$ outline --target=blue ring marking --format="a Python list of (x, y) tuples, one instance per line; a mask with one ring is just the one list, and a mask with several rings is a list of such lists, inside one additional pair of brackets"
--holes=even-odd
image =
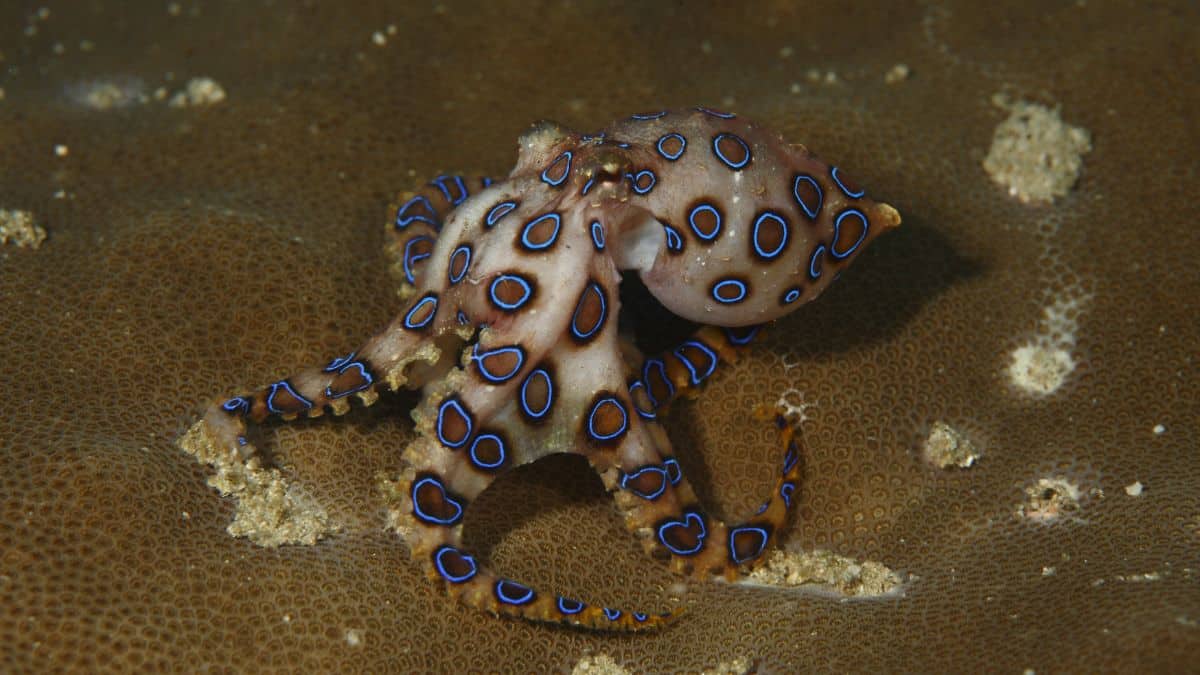
[[(414, 305), (405, 316), (403, 323), (405, 327), (411, 330), (418, 330), (427, 327), (433, 320), (436, 314), (438, 301), (435, 295), (427, 295)], [(429, 303), (433, 303), (433, 308), (425, 319), (418, 323), (412, 322), (412, 317)]]
[[(413, 197), (404, 204), (398, 208), (394, 224), (397, 229), (404, 229), (414, 222), (423, 222), (428, 224), (436, 229), (440, 227), (440, 223), (436, 219), (437, 213), (428, 198), (422, 195), (418, 195)], [(409, 209), (416, 204), (423, 204), (426, 209), (428, 209), (429, 216), (421, 215), (406, 215)]]
[[(421, 520), (428, 523), (446, 526), (451, 526), (457, 523), (463, 517), (464, 509), (460, 502), (450, 497), (444, 484), (439, 480), (429, 475), (414, 482), (410, 493), (414, 515)], [(454, 516), (444, 519), (425, 513), (421, 507), (417, 497), (418, 490), (427, 483), (435, 486), (442, 494), (445, 501), (456, 509)]]
[[(494, 384), (501, 384), (513, 378), (523, 367), (525, 359), (525, 351), (519, 346), (507, 346), (481, 352), (478, 351), (478, 344), (475, 344), (471, 358), (476, 363), (477, 369), (485, 380)], [(484, 359), (490, 356), (505, 353), (514, 353), (518, 356), (517, 363), (509, 373), (494, 373), (485, 368)]]
[(793, 442), (789, 442), (786, 454), (785, 454), (782, 473), (785, 475), (790, 473), (800, 459), (798, 448), (794, 441)]
[[(496, 277), (489, 286), (489, 295), (491, 302), (500, 308), (506, 311), (513, 311), (520, 308), (529, 300), (532, 295), (532, 288), (529, 282), (517, 275), (511, 274), (501, 274)], [(520, 299), (512, 303), (506, 303), (497, 296), (495, 290), (498, 284), (506, 280), (518, 283), (522, 288), (524, 292)]]
[(490, 209), (485, 217), (485, 221), (486, 227), (491, 228), (501, 219), (517, 207), (518, 202), (510, 200), (498, 203)]
[[(712, 297), (718, 302), (722, 304), (735, 304), (744, 300), (748, 294), (748, 290), (747, 285), (743, 281), (736, 279), (724, 279), (714, 284), (711, 290)], [(739, 293), (735, 298), (724, 298), (720, 295), (719, 290), (728, 286), (738, 289)]]
[(646, 390), (647, 399), (650, 400), (648, 389), (642, 381), (636, 379), (629, 387), (630, 397), (633, 402), (633, 406), (635, 410), (641, 418), (649, 420), (656, 419), (656, 414), (653, 409), (653, 402), (651, 401), (652, 408), (649, 410), (643, 410), (637, 403), (637, 397), (633, 394), (638, 387)]
[[(678, 360), (682, 362), (689, 372), (692, 385), (698, 385), (715, 371), (718, 363), (718, 356), (711, 348), (699, 341), (695, 340), (688, 340), (675, 349), (672, 353)], [(685, 347), (693, 347), (698, 349), (704, 353), (709, 359), (709, 364), (703, 373), (698, 373), (695, 365), (689, 359), (684, 356), (683, 351)]]
[[(587, 430), (589, 434), (593, 439), (601, 441), (608, 441), (619, 437), (626, 432), (629, 426), (628, 421), (628, 415), (623, 404), (615, 396), (605, 396), (597, 401), (592, 407), (588, 417)], [(596, 413), (604, 403), (610, 403), (615, 406), (620, 411), (622, 420), (619, 428), (615, 431), (606, 435), (599, 434), (595, 429), (594, 423)]]
[(586, 196), (593, 186), (595, 181), (595, 176), (593, 176), (588, 178), (583, 187), (581, 191), (581, 196)]
[(462, 310), (458, 310), (456, 314), (456, 318), (457, 322), (461, 325), (466, 325), (470, 322), (467, 316)]
[[(448, 278), (451, 285), (459, 283), (465, 276), (470, 266), (472, 255), (472, 251), (469, 245), (463, 244), (456, 248), (451, 254), (448, 266)], [(465, 255), (466, 259), (461, 271), (458, 275), (454, 275), (455, 260), (460, 254)]]
[(356, 352), (351, 352), (344, 356), (335, 358), (321, 370), (323, 372), (333, 372), (337, 371), (352, 361), (356, 357)]
[(605, 247), (605, 236), (603, 227), (599, 221), (600, 220), (593, 220), (590, 226), (590, 232), (595, 248), (599, 251), (603, 251)]
[(731, 119), (736, 117), (735, 113), (730, 113), (718, 111), (702, 106), (698, 106), (694, 109), (696, 110), (721, 119)]
[[(492, 433), (483, 433), (476, 436), (470, 447), (469, 453), (470, 459), (477, 467), (488, 470), (494, 469), (503, 465), (507, 458), (507, 449), (503, 440), (499, 435)], [(480, 442), (487, 439), (494, 440), (499, 448), (499, 457), (496, 461), (489, 463), (480, 459), (477, 453), (477, 447)]]
[(514, 581), (506, 579), (499, 579), (495, 585), (494, 589), (496, 597), (501, 602), (506, 604), (518, 606), (527, 604), (533, 601), (535, 597), (535, 592), (529, 587)]
[(839, 168), (833, 165), (830, 169), (830, 175), (844, 194), (851, 198), (861, 198), (865, 193), (865, 189), (861, 189), (856, 192), (851, 191), (843, 182), (839, 176)]
[(636, 612), (632, 612), (631, 615), (637, 622), (642, 623), (648, 619), (648, 615), (644, 613)]
[[(657, 178), (653, 171), (647, 169), (638, 171), (636, 174), (627, 174), (630, 178), (632, 190), (639, 195), (645, 195), (652, 191), (657, 182)], [(649, 185), (644, 189), (639, 186), (640, 179), (644, 176), (649, 176), (651, 180)]]
[[(693, 208), (688, 216), (688, 222), (693, 232), (701, 239), (707, 242), (711, 242), (719, 236), (723, 221), (722, 215), (718, 209), (712, 205), (707, 203), (702, 203)], [(712, 213), (716, 217), (717, 225), (710, 234), (706, 234), (700, 231), (695, 222), (695, 218), (696, 214), (703, 211), (707, 211)]]
[(809, 268), (809, 277), (814, 280), (818, 279), (821, 275), (821, 269), (820, 269), (822, 261), (820, 258), (825, 251), (826, 247), (822, 244), (818, 244), (810, 259)]
[(405, 245), (402, 265), (407, 283), (415, 283), (415, 273), (413, 268), (417, 263), (426, 258), (430, 257), (431, 253), (418, 254), (414, 256), (410, 255), (410, 248), (419, 241), (434, 241), (431, 237), (423, 235), (410, 239)]
[[(572, 336), (579, 340), (587, 340), (591, 338), (603, 327), (607, 317), (607, 301), (602, 288), (595, 282), (590, 282), (585, 292), (591, 290), (595, 292), (600, 299), (600, 315), (595, 324), (591, 329), (586, 332), (579, 331), (576, 326), (577, 321), (582, 302), (576, 305), (569, 327)], [(581, 302), (583, 297), (581, 294)]]
[(682, 479), (682, 471), (677, 461), (673, 458), (668, 458), (663, 461), (663, 466), (672, 485), (678, 485)]
[(799, 299), (802, 293), (801, 288), (795, 287), (787, 291), (783, 298), (784, 304), (790, 304)]
[[(697, 512), (688, 510), (684, 515), (684, 520), (670, 520), (660, 525), (657, 529), (658, 540), (669, 550), (676, 555), (683, 556), (694, 555), (704, 548), (704, 540), (707, 535), (707, 529), (703, 519)], [(682, 527), (690, 529), (693, 518), (699, 525), (699, 533), (696, 537), (697, 541), (695, 546), (689, 549), (677, 549), (667, 542), (664, 532), (675, 527)]]
[[(831, 240), (829, 251), (834, 258), (839, 260), (844, 259), (852, 254), (862, 243), (865, 239), (869, 230), (869, 221), (865, 213), (858, 209), (853, 207), (842, 210), (836, 217), (834, 223), (834, 234)], [(844, 219), (849, 216), (856, 216), (861, 219), (863, 226), (861, 235), (847, 251), (843, 253), (839, 253), (836, 249), (837, 241), (839, 237), (841, 224)]]
[[(467, 581), (476, 576), (478, 570), (478, 566), (473, 556), (451, 546), (445, 545), (436, 550), (434, 557), (434, 561), (435, 567), (439, 575), (451, 583), (457, 584)], [(442, 561), (442, 557), (450, 552), (458, 555), (466, 562), (470, 565), (470, 571), (458, 576), (451, 574)]]
[(325, 393), (326, 397), (335, 400), (369, 388), (373, 384), (374, 380), (373, 376), (369, 373), (364, 363), (356, 361), (347, 364), (338, 371), (339, 375), (344, 373), (349, 369), (357, 367), (361, 376), (364, 380), (363, 384), (348, 390), (334, 394), (329, 385), (325, 389)]
[(787, 508), (791, 508), (791, 501), (796, 485), (790, 481), (785, 481), (780, 487), (780, 494)]
[(673, 227), (663, 224), (666, 234), (666, 243), (668, 251), (681, 252), (684, 246), (683, 240), (679, 233)]
[(646, 113), (638, 113), (630, 116), (632, 120), (646, 121), (659, 119), (666, 115), (668, 111), (658, 111), (660, 112)]
[[(638, 469), (631, 473), (623, 474), (620, 483), (620, 487), (640, 497), (651, 501), (655, 500), (665, 492), (668, 484), (669, 479), (667, 470), (661, 466), (653, 465), (647, 465)], [(659, 474), (662, 479), (661, 485), (650, 493), (646, 493), (628, 486), (630, 480), (636, 479), (647, 473)]]
[[(570, 172), (573, 155), (573, 151), (567, 150), (561, 153), (556, 159), (541, 172), (541, 180), (552, 187), (558, 187), (566, 180)], [(550, 177), (548, 173), (561, 163), (565, 163), (561, 176), (556, 179)]]
[(245, 446), (249, 443), (245, 437), (246, 436), (239, 435), (236, 440), (240, 447), (241, 446)]
[(613, 144), (622, 149), (629, 149), (632, 147), (629, 143), (620, 141), (613, 141)]
[[(671, 132), (660, 137), (657, 142), (656, 147), (659, 154), (669, 161), (676, 161), (683, 155), (687, 145), (687, 139), (679, 133)], [(675, 154), (671, 154), (664, 150), (663, 143), (667, 140), (673, 138), (679, 140), (681, 144), (679, 149)]]
[[(436, 423), (436, 433), (439, 440), (443, 445), (452, 449), (457, 449), (465, 445), (471, 434), (473, 427), (473, 420), (464, 407), (457, 399), (451, 398), (445, 400), (439, 407)], [(458, 413), (466, 422), (466, 432), (461, 440), (452, 442), (444, 436), (442, 429), (446, 412), (448, 408), (455, 408)]]
[(269, 411), (276, 414), (284, 414), (279, 409), (275, 408), (273, 402), (276, 395), (280, 388), (284, 389), (307, 409), (312, 407), (312, 402), (299, 394), (286, 379), (270, 384), (270, 390), (266, 398), (266, 404)]
[(459, 190), (461, 195), (456, 199), (451, 203), (456, 206), (462, 203), (469, 196), (468, 191), (463, 180), (462, 176), (455, 175), (454, 180)]
[[(468, 192), (464, 182), (462, 176), (458, 175), (452, 177), (443, 174), (436, 177), (429, 185), (438, 188), (447, 202), (454, 206), (458, 205), (468, 197)], [(445, 181), (452, 179), (459, 192), (459, 197), (452, 197), (451, 193), (445, 185)]]
[(490, 177), (480, 177), (482, 187), (486, 188), (493, 184), (496, 181)]
[[(786, 246), (790, 237), (787, 221), (781, 216), (771, 211), (764, 211), (755, 221), (752, 228), (752, 234), (751, 241), (757, 255), (767, 260), (772, 260), (778, 257), (782, 253)], [(776, 248), (770, 251), (765, 251), (759, 243), (759, 228), (765, 219), (772, 219), (779, 223), (782, 228), (783, 235), (780, 242)]]
[(573, 615), (582, 611), (586, 607), (585, 603), (572, 599), (567, 598), (559, 595), (556, 600), (556, 605), (559, 612), (565, 615)]
[(725, 328), (724, 330), (726, 337), (730, 343), (736, 346), (744, 346), (750, 343), (757, 335), (761, 328), (761, 325), (750, 326), (748, 331), (743, 335), (738, 335), (733, 328)]
[[(742, 527), (731, 528), (729, 536), (729, 548), (730, 556), (734, 564), (740, 564), (755, 559), (761, 555), (769, 540), (769, 532), (764, 528), (753, 526), (740, 526)], [(761, 539), (755, 552), (744, 557), (739, 557), (735, 545), (735, 537), (740, 534), (745, 534), (748, 533), (758, 535)]]
[[(652, 368), (657, 368), (661, 377), (663, 382), (667, 385), (668, 391), (668, 397), (671, 398), (675, 395), (675, 387), (667, 375), (664, 362), (658, 359), (647, 359), (643, 368), (642, 378), (644, 382), (650, 383), (649, 375)], [(653, 388), (647, 384), (646, 389), (646, 393), (652, 404), (656, 408), (666, 403), (666, 401), (661, 402), (657, 400), (653, 394)]]
[[(548, 372), (542, 368), (537, 368), (530, 373), (523, 382), (520, 391), (519, 402), (524, 413), (535, 420), (541, 420), (547, 415), (552, 407), (554, 394), (553, 386), (553, 382)], [(531, 408), (527, 401), (527, 388), (532, 380), (535, 376), (539, 376), (545, 380), (548, 394), (545, 405), (541, 410), (536, 411)]]
[[(714, 137), (712, 145), (714, 153), (726, 166), (733, 170), (740, 170), (750, 163), (752, 157), (750, 149), (744, 140), (733, 134), (723, 132)], [(724, 138), (729, 138), (740, 144), (745, 151), (745, 157), (739, 162), (733, 162), (728, 159), (721, 150), (719, 146), (720, 142)]]
[(768, 509), (770, 505), (770, 500), (765, 502), (756, 510), (755, 515), (760, 515)]
[(622, 613), (620, 610), (611, 609), (606, 607), (601, 610), (608, 621), (617, 621), (621, 617)]
[(226, 412), (231, 414), (244, 415), (248, 413), (252, 404), (249, 399), (245, 397), (234, 397), (227, 400), (221, 404), (221, 408)]
[[(520, 236), (520, 242), (526, 249), (537, 251), (548, 249), (556, 242), (561, 228), (561, 215), (557, 212), (551, 211), (527, 222), (524, 227)], [(554, 229), (551, 235), (546, 241), (536, 244), (529, 241), (528, 237), (531, 230), (534, 226), (546, 219), (550, 219), (554, 221)]]
[(448, 203), (452, 201), (451, 195), (442, 182), (450, 177), (444, 174), (443, 174), (434, 178), (428, 185), (436, 187), (441, 191), (444, 198)]
[[(793, 186), (793, 196), (795, 200), (810, 220), (816, 220), (820, 212), (823, 202), (823, 191), (820, 185), (812, 176), (805, 174), (797, 174), (794, 179)], [(811, 206), (800, 197), (799, 190), (799, 185), (802, 180), (812, 185), (816, 192), (817, 196), (817, 203)]]

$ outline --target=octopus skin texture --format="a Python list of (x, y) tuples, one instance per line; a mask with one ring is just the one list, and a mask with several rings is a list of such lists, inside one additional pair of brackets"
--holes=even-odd
[[(735, 577), (762, 557), (786, 524), (799, 472), (800, 440), (791, 424), (777, 416), (785, 450), (777, 484), (759, 512), (736, 527), (707, 516), (679, 468), (670, 441), (656, 418), (673, 399), (694, 389), (749, 342), (758, 328), (815, 298), (877, 235), (901, 223), (896, 209), (870, 200), (843, 172), (816, 159), (808, 150), (733, 114), (698, 108), (633, 115), (596, 134), (579, 134), (550, 122), (538, 122), (520, 137), (518, 164), (504, 181), (444, 175), (391, 209), (387, 245), (401, 277), (406, 306), (390, 324), (354, 352), (209, 408), (198, 425), (217, 448), (249, 458), (257, 452), (245, 437), (247, 422), (345, 413), (353, 396), (369, 406), (383, 389), (420, 388), (423, 396), (413, 411), (417, 437), (403, 452), (401, 533), (432, 578), (463, 603), (492, 613), (607, 630), (640, 630), (660, 625), (675, 616), (616, 610), (546, 593), (493, 573), (462, 546), (462, 521), (468, 505), (502, 473), (552, 453), (582, 453), (599, 474), (635, 536), (677, 572), (698, 578)], [(619, 284), (623, 271), (636, 272), (661, 306), (703, 326), (675, 349), (645, 360), (618, 334)]]

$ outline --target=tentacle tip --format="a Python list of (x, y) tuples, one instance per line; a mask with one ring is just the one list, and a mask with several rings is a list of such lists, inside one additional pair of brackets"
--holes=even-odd
[(900, 226), (902, 219), (900, 214), (895, 208), (888, 204), (881, 202), (877, 204), (877, 209), (883, 220), (882, 226), (886, 229), (892, 229)]

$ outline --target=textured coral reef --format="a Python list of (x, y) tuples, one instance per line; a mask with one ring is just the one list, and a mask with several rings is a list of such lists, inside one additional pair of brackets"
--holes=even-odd
[[(982, 10), (976, 3), (863, 5), (770, 3), (725, 9), (656, 4), (358, 3), (353, 14), (333, 5), (181, 2), (0, 8), (0, 207), (46, 230), (39, 247), (0, 246), (0, 377), (8, 384), (0, 414), (0, 671), (223, 667), (259, 671), (568, 671), (581, 661), (638, 671), (958, 670), (1051, 671), (1184, 669), (1200, 650), (1200, 472), (1196, 345), (1200, 343), (1199, 210), (1189, 192), (1196, 165), (1195, 7), (1032, 3)], [(618, 606), (688, 610), (676, 624), (656, 634), (617, 637), (501, 620), (464, 609), (430, 586), (389, 524), (381, 478), (397, 475), (414, 396), (394, 396), (343, 417), (268, 428), (258, 439), (278, 473), (323, 514), (316, 543), (266, 547), (226, 531), (242, 503), (207, 486), (211, 471), (177, 446), (205, 403), (343, 352), (392, 318), (400, 305), (381, 245), (387, 201), (445, 170), (499, 175), (513, 164), (515, 136), (538, 117), (594, 129), (627, 111), (697, 103), (735, 108), (841, 164), (905, 214), (905, 226), (874, 247), (818, 301), (782, 321), (733, 368), (717, 373), (700, 398), (675, 405), (667, 429), (703, 499), (731, 519), (751, 513), (775, 476), (776, 436), (747, 413), (782, 398), (803, 413), (806, 446), (800, 508), (785, 549), (813, 555), (778, 572), (824, 580), (815, 590), (744, 584), (683, 584), (630, 540), (598, 481), (577, 457), (553, 457), (502, 479), (470, 507), (466, 540), (496, 570), (548, 589)], [(983, 166), (996, 138), (1024, 152), (1038, 139), (1069, 139), (1076, 176), (1050, 182), (1054, 201), (1010, 195), (1013, 175), (1060, 162), (994, 158), (1004, 181)], [(646, 347), (660, 347), (683, 333), (631, 288), (630, 313)], [(892, 593), (841, 597), (868, 572), (904, 578)], [(287, 503), (266, 490), (265, 525), (287, 521)], [(1060, 129), (996, 128), (1029, 106), (1028, 123), (1068, 125)]]

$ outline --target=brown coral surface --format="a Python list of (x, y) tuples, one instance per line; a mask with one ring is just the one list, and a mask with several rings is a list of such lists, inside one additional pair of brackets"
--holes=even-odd
[[(6, 3), (0, 10), (0, 209), (29, 212), (49, 236), (38, 248), (0, 247), (0, 671), (97, 670), (371, 671), (564, 671), (590, 654), (635, 671), (701, 671), (736, 662), (763, 672), (1185, 670), (1200, 651), (1200, 457), (1197, 453), (1200, 215), (1195, 198), (1198, 15), (1194, 3), (811, 3), (712, 4), (569, 2), (284, 3), (183, 1)], [(653, 635), (605, 635), (497, 619), (451, 604), (389, 531), (378, 477), (397, 475), (399, 451), (410, 437), (412, 395), (388, 396), (374, 408), (262, 431), (272, 464), (321, 506), (335, 531), (315, 544), (266, 548), (225, 532), (238, 504), (205, 485), (210, 472), (176, 444), (205, 403), (343, 353), (390, 318), (400, 305), (381, 248), (385, 203), (442, 170), (505, 174), (526, 123), (545, 117), (590, 130), (628, 112), (701, 103), (736, 110), (836, 161), (904, 214), (905, 226), (878, 242), (823, 298), (782, 321), (737, 366), (720, 372), (699, 399), (674, 406), (668, 426), (686, 469), (716, 511), (733, 516), (753, 510), (772, 480), (781, 451), (748, 412), (787, 395), (805, 404), (805, 477), (789, 550), (823, 551), (904, 573), (903, 590), (873, 599), (754, 585), (692, 584), (675, 599), (677, 579), (628, 537), (598, 481), (576, 458), (554, 458), (502, 480), (470, 509), (467, 540), (501, 572), (552, 590), (615, 606), (689, 610), (675, 625)], [(982, 163), (1007, 112), (992, 102), (997, 95), (1055, 111), (1037, 117), (1085, 129), (1090, 147), (1071, 190), (1049, 202), (1023, 203), (990, 178)], [(968, 465), (930, 463), (922, 451), (937, 424), (977, 455)], [(1057, 136), (1006, 127), (1006, 144)]]

